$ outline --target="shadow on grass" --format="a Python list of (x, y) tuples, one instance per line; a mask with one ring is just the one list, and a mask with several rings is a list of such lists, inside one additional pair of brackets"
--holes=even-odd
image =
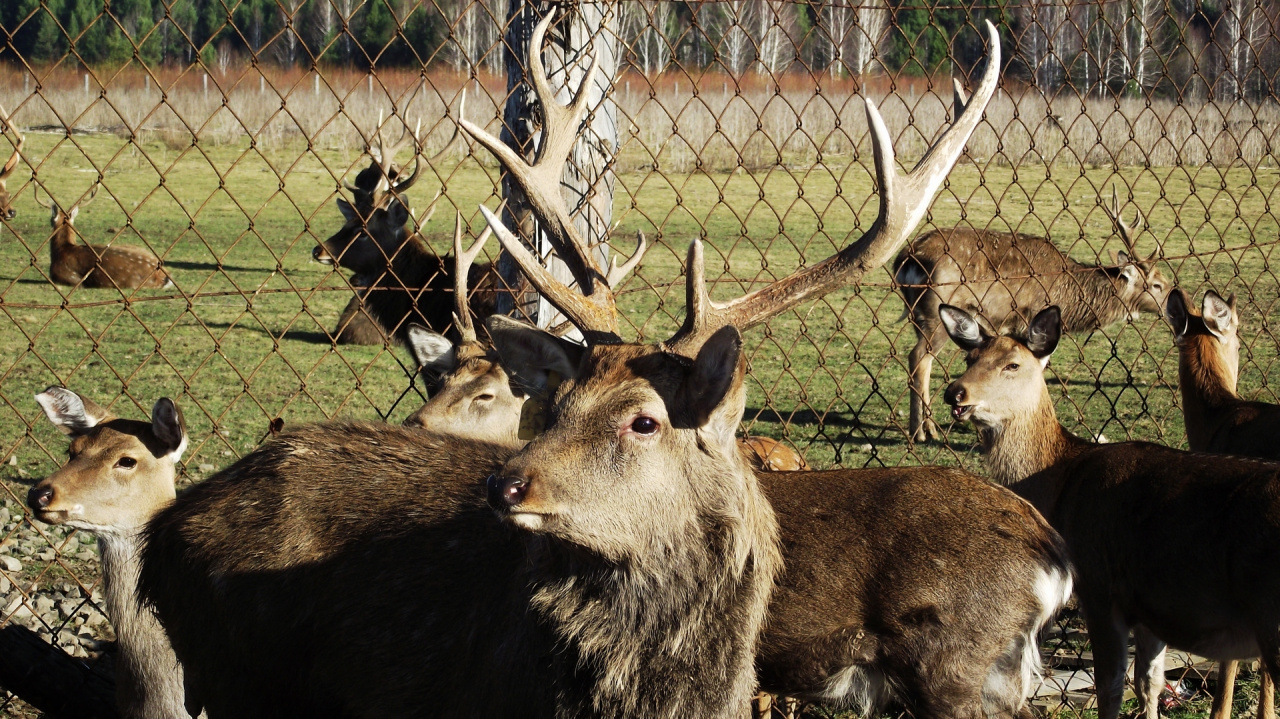
[[(320, 330), (313, 331), (293, 329), (287, 330), (283, 334), (278, 335), (262, 327), (244, 323), (231, 324), (222, 322), (202, 322), (203, 326), (211, 330), (236, 330), (253, 332), (274, 340), (287, 341), (296, 341), (308, 344), (319, 345), (334, 345), (333, 340), (329, 334)], [(346, 347), (352, 345), (342, 345)]]

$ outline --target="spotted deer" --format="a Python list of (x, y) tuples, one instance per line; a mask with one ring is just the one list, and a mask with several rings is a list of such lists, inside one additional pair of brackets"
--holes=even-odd
[[(1175, 287), (1166, 300), (1165, 316), (1172, 328), (1179, 353), (1179, 381), (1184, 420), (1190, 449), (1196, 451), (1280, 460), (1280, 405), (1245, 400), (1237, 394), (1239, 355), (1239, 318), (1234, 294), (1225, 300), (1213, 290), (1206, 291), (1199, 313), (1193, 307), (1191, 297), (1183, 290)], [(1229, 719), (1237, 664), (1234, 660), (1220, 666), (1220, 689), (1214, 698), (1211, 719)], [(1259, 717), (1274, 718), (1274, 687), (1267, 672), (1262, 673)]]
[(35, 396), (50, 421), (71, 439), (68, 461), (57, 471), (40, 482), (29, 492), (28, 505), (39, 520), (93, 533), (98, 538), (106, 609), (115, 631), (119, 648), (114, 679), (120, 715), (129, 719), (171, 719), (188, 716), (184, 704), (183, 674), (166, 636), (155, 617), (139, 603), (136, 590), (139, 567), (139, 535), (146, 522), (175, 498), (175, 465), (188, 444), (181, 413), (176, 404), (167, 398), (156, 401), (150, 422), (119, 419), (92, 401), (56, 385)]
[(1065, 539), (1074, 568), (1076, 592), (1093, 650), (1099, 719), (1114, 719), (1119, 715), (1127, 662), (1127, 640), (1131, 629), (1135, 636), (1134, 683), (1141, 710), (1148, 719), (1157, 719), (1166, 643), (1222, 662), (1260, 656), (1272, 681), (1280, 670), (1280, 481), (1280, 464), (1182, 451), (1144, 442), (1095, 445), (1070, 433), (1059, 422), (1042, 373), (1064, 330), (1059, 309), (1053, 305), (1033, 317), (1024, 340), (992, 334), (963, 309), (942, 305), (940, 315), (952, 340), (967, 352), (968, 369), (945, 391), (955, 419), (974, 423), (992, 479), (1029, 500)]
[(8, 113), (0, 106), (0, 124), (6, 132), (12, 129), (16, 138), (12, 155), (0, 169), (0, 218), (9, 219), (15, 219), (17, 212), (13, 204), (13, 198), (7, 187), (7, 180), (13, 173), (20, 159), (25, 139), (13, 124)]
[(81, 244), (77, 242), (78, 233), (73, 224), (80, 210), (94, 199), (102, 186), (96, 183), (88, 196), (64, 211), (51, 197), (47, 203), (36, 194), (37, 202), (51, 210), (51, 227), (53, 231), (50, 246), (51, 257), (50, 276), (55, 283), (75, 287), (129, 289), (154, 289), (171, 287), (173, 283), (163, 267), (162, 261), (146, 248), (118, 245), (101, 245)]
[(1145, 312), (1159, 314), (1170, 284), (1156, 264), (1159, 248), (1142, 260), (1135, 245), (1142, 222), (1140, 213), (1134, 226), (1123, 220), (1118, 195), (1113, 186), (1111, 207), (1105, 208), (1125, 247), (1110, 265), (1089, 265), (1072, 260), (1048, 239), (1023, 234), (956, 228), (933, 230), (912, 241), (894, 260), (894, 282), (905, 303), (904, 317), (910, 317), (918, 340), (908, 358), (911, 391), (908, 430), (911, 441), (923, 442), (938, 438), (937, 424), (931, 419), (930, 380), (934, 357), (947, 335), (939, 317), (939, 306), (949, 304), (980, 316), (997, 331), (1016, 332), (1025, 329), (1033, 311), (1054, 303), (1062, 308), (1065, 331), (1075, 333), (1104, 328)]
[[(343, 227), (313, 250), (313, 258), (322, 263), (337, 264), (353, 272), (352, 283), (360, 288), (340, 317), (334, 336), (342, 344), (382, 344), (388, 336), (399, 342), (407, 342), (409, 324), (416, 323), (440, 332), (456, 333), (450, 329), (452, 304), (448, 291), (453, 282), (451, 262), (432, 251), (424, 238), (410, 228), (423, 226), (435, 211), (435, 201), (424, 217), (413, 221), (405, 195), (419, 178), (422, 160), (415, 154), (413, 171), (406, 177), (393, 158), (407, 146), (419, 147), (417, 131), (406, 131), (399, 140), (388, 145), (379, 128), (372, 153), (374, 162), (357, 176), (355, 185), (346, 184), (354, 202), (338, 199), (338, 206), (345, 220)], [(495, 277), (489, 263), (472, 267), (471, 286), (482, 290), (477, 309), (483, 316), (492, 312)], [(445, 155), (454, 143), (451, 139), (439, 153), (426, 161), (429, 165)]]

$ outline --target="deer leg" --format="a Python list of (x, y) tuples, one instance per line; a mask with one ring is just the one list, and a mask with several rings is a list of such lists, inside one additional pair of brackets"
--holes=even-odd
[(929, 324), (926, 320), (916, 319), (915, 324), (918, 340), (909, 356), (911, 399), (909, 430), (912, 442), (925, 442), (939, 437), (940, 433), (937, 424), (931, 419), (931, 408), (930, 385), (934, 353), (939, 345), (946, 340), (945, 329), (940, 323)]
[(1238, 669), (1238, 662), (1233, 660), (1218, 663), (1219, 674), (1218, 691), (1214, 697), (1210, 715), (1210, 719), (1230, 719), (1233, 700), (1234, 685)]
[(1258, 719), (1275, 719), (1274, 694), (1275, 680), (1271, 672), (1266, 669), (1266, 665), (1264, 662), (1260, 680), (1260, 685)]
[[(1084, 612), (1095, 664), (1094, 670), (1095, 688), (1098, 710), (1098, 719), (1117, 719), (1122, 705), (1127, 664), (1127, 649), (1128, 627), (1111, 614), (1109, 603), (1105, 612), (1089, 611)], [(1081, 604), (1087, 606), (1081, 597)]]
[(1275, 719), (1274, 700), (1274, 690), (1275, 684), (1280, 675), (1280, 633), (1273, 629), (1268, 629), (1264, 634), (1259, 636), (1258, 642), (1261, 650), (1262, 675), (1260, 685), (1258, 719)]
[(1153, 635), (1146, 627), (1139, 625), (1134, 630), (1136, 645), (1134, 664), (1134, 676), (1135, 692), (1139, 703), (1140, 713), (1148, 719), (1158, 719), (1159, 697), (1165, 683), (1165, 643)]

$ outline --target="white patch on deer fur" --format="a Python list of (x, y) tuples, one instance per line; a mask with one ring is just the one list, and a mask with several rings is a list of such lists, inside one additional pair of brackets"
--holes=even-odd
[(541, 515), (529, 513), (513, 513), (508, 515), (513, 523), (522, 528), (532, 531), (536, 531), (542, 528), (543, 518)]
[(1039, 648), (1039, 634), (1069, 599), (1072, 588), (1071, 575), (1058, 567), (1041, 567), (1032, 588), (1039, 606), (1039, 612), (1028, 632), (1012, 641), (1005, 656), (993, 666), (984, 683), (983, 692), (984, 711), (991, 716), (1017, 712), (1031, 696), (1042, 678)]
[(175, 463), (179, 462), (188, 445), (188, 440), (185, 433), (178, 447), (166, 456), (166, 458)]
[(828, 679), (825, 686), (817, 698), (822, 701), (834, 704), (842, 708), (852, 709), (865, 718), (883, 704), (888, 699), (889, 689), (882, 672), (874, 668), (860, 665), (853, 665), (842, 669)]

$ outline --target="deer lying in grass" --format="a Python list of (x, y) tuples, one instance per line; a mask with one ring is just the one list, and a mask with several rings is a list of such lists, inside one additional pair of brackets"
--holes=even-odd
[(1028, 235), (959, 228), (932, 230), (913, 241), (893, 261), (895, 283), (905, 302), (904, 318), (910, 315), (918, 340), (909, 357), (911, 401), (908, 429), (911, 441), (924, 442), (938, 437), (938, 427), (930, 417), (930, 379), (934, 355), (945, 340), (945, 330), (939, 317), (939, 307), (945, 303), (982, 316), (998, 332), (1024, 331), (1033, 310), (1052, 304), (1062, 308), (1066, 332), (1085, 332), (1109, 326), (1145, 312), (1159, 314), (1170, 284), (1156, 264), (1159, 248), (1142, 260), (1136, 250), (1137, 229), (1122, 220), (1118, 197), (1113, 186), (1112, 204), (1107, 210), (1125, 247), (1112, 266), (1085, 265), (1069, 258), (1048, 239)]
[[(452, 302), (447, 291), (453, 280), (450, 261), (431, 250), (425, 239), (408, 226), (412, 216), (404, 196), (418, 179), (422, 163), (416, 154), (413, 172), (406, 178), (394, 159), (397, 153), (411, 144), (418, 148), (417, 132), (405, 132), (395, 144), (387, 145), (379, 128), (372, 153), (374, 162), (357, 176), (355, 185), (347, 185), (354, 202), (338, 199), (338, 206), (345, 219), (344, 227), (313, 249), (313, 259), (326, 264), (338, 264), (353, 272), (352, 283), (361, 288), (347, 305), (334, 332), (340, 344), (381, 344), (389, 336), (402, 343), (407, 340), (408, 324), (416, 323), (444, 333), (450, 325)], [(488, 263), (473, 267), (470, 285), (485, 290), (477, 309), (484, 315), (492, 312), (495, 275)], [(413, 225), (424, 226), (435, 211), (434, 201), (431, 210)], [(451, 140), (428, 164), (444, 156), (453, 144)]]
[(93, 245), (76, 243), (78, 233), (73, 224), (80, 210), (96, 197), (101, 185), (96, 183), (88, 196), (65, 211), (51, 198), (47, 203), (36, 194), (36, 201), (51, 211), (51, 227), (53, 231), (50, 247), (51, 254), (50, 277), (56, 284), (89, 288), (144, 289), (166, 288), (173, 285), (159, 258), (146, 248), (117, 245)]
[[(1225, 301), (1213, 290), (1206, 291), (1199, 314), (1193, 309), (1190, 296), (1176, 287), (1167, 298), (1165, 315), (1173, 329), (1179, 353), (1179, 381), (1188, 443), (1191, 450), (1276, 460), (1280, 458), (1280, 406), (1240, 398), (1236, 390), (1239, 361), (1239, 318), (1234, 294)], [(1211, 719), (1229, 719), (1234, 681), (1238, 667), (1233, 660), (1219, 667), (1220, 690), (1214, 698)], [(1274, 719), (1274, 687), (1267, 672), (1262, 672), (1259, 717)]]
[[(733, 440), (744, 404), (740, 338), (730, 319), (746, 327), (858, 277), (893, 254), (919, 220), (994, 90), (999, 63), (994, 53), (976, 101), (910, 176), (898, 177), (885, 126), (871, 106), (883, 196), (875, 228), (839, 255), (726, 307), (709, 302), (702, 278), (700, 245), (694, 244), (689, 273), (690, 313), (680, 334), (660, 346), (619, 345), (613, 297), (568, 218), (555, 182), (529, 184), (533, 171), (518, 175), (581, 287), (582, 297), (547, 278), (526, 251), (522, 264), (542, 292), (595, 343), (579, 349), (531, 328), (493, 338), (528, 383), (564, 371), (547, 429), (503, 463), (503, 447), (372, 425), (324, 426), (290, 432), (193, 490), (151, 524), (142, 585), (172, 635), (194, 696), (204, 698), (211, 715), (417, 715), (427, 706), (437, 716), (727, 716), (741, 713), (753, 689), (756, 637), (779, 565), (773, 512)], [(807, 557), (824, 571), (814, 578), (800, 561), (786, 571), (800, 605), (777, 614), (803, 623), (771, 629), (778, 641), (807, 651), (780, 651), (776, 671), (809, 692), (847, 703), (902, 687), (923, 717), (1016, 711), (1026, 697), (1035, 663), (1034, 632), (1062, 601), (1068, 581), (1054, 535), (1025, 503), (991, 486), (962, 490), (955, 471), (912, 470), (904, 473), (796, 473), (797, 538), (866, 527), (843, 519), (878, 498), (870, 515), (906, 502), (928, 542), (880, 546), (896, 535), (893, 517), (868, 537), (882, 561), (859, 563), (858, 545), (830, 537)], [(541, 156), (532, 171), (563, 162), (585, 105), (582, 91), (569, 110), (553, 104), (536, 51), (528, 62), (546, 119)], [(832, 545), (853, 563), (845, 578), (859, 593), (813, 595), (802, 587), (827, 582)], [(832, 606), (866, 621), (859, 632), (834, 629), (825, 610)], [(411, 640), (370, 631), (368, 615), (389, 627), (414, 626)], [(483, 509), (475, 479), (488, 474), (487, 499), (502, 521)], [(509, 252), (520, 246), (489, 216)], [(351, 603), (351, 587), (381, 587)], [(830, 501), (831, 515), (804, 505)], [(533, 34), (538, 49), (550, 17)], [(985, 515), (999, 496), (1009, 503)], [(875, 575), (859, 583), (864, 565)]]
[(27, 502), (37, 518), (46, 523), (65, 525), (95, 534), (98, 539), (107, 611), (116, 633), (119, 650), (114, 677), (120, 715), (129, 719), (172, 719), (185, 716), (182, 670), (154, 614), (139, 605), (136, 589), (139, 569), (139, 535), (146, 522), (175, 499), (175, 464), (187, 447), (181, 412), (169, 398), (156, 401), (150, 422), (118, 419), (90, 400), (62, 387), (51, 387), (35, 397), (51, 422), (72, 439), (67, 464), (31, 489)]
[[(1261, 656), (1273, 681), (1280, 668), (1280, 465), (1180, 451), (1140, 441), (1096, 446), (1073, 435), (1059, 423), (1042, 373), (1063, 332), (1058, 307), (1049, 307), (1032, 318), (1025, 342), (990, 334), (965, 310), (944, 305), (939, 312), (951, 338), (967, 353), (968, 370), (945, 391), (955, 419), (974, 422), (993, 480), (1014, 490), (1035, 505), (1067, 542), (1076, 576), (1076, 592), (1093, 648), (1100, 719), (1117, 718), (1123, 693), (1129, 631), (1133, 629), (1137, 646), (1133, 673), (1140, 706), (1148, 719), (1157, 719), (1166, 643), (1222, 662)], [(1174, 564), (1161, 558), (1170, 556), (1182, 558)], [(1194, 576), (1188, 576), (1186, 566), (1195, 566)]]
[(0, 124), (6, 132), (11, 128), (16, 138), (12, 155), (0, 169), (0, 218), (9, 219), (14, 219), (17, 213), (13, 203), (13, 198), (7, 187), (7, 180), (14, 171), (20, 158), (25, 139), (11, 122), (10, 117), (3, 107), (0, 107)]

